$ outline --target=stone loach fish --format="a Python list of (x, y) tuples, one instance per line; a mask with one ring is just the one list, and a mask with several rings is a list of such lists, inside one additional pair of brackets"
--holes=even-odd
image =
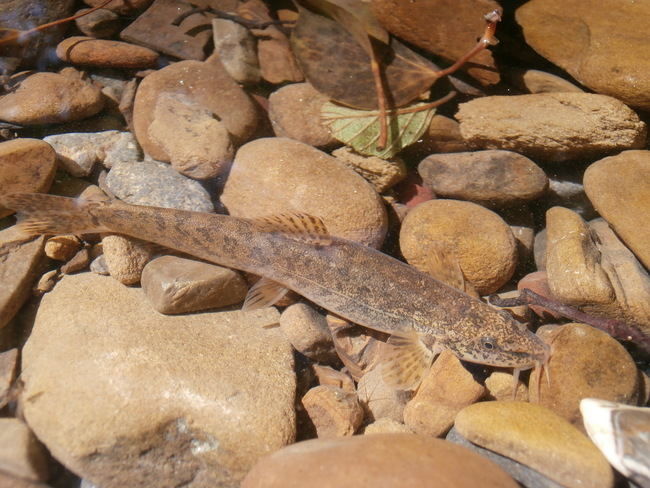
[(289, 214), (260, 219), (245, 219), (223, 215), (126, 204), (117, 200), (85, 200), (41, 194), (10, 194), (0, 199), (1, 205), (19, 212), (19, 225), (23, 231), (33, 234), (97, 233), (102, 232), (121, 234), (152, 242), (221, 265), (260, 275), (264, 278), (251, 289), (244, 305), (244, 310), (273, 305), (289, 288), (331, 312), (359, 325), (392, 335), (383, 349), (381, 361), (384, 379), (393, 386), (404, 389), (416, 389), (437, 352), (447, 348), (462, 360), (492, 366), (514, 368), (515, 376), (522, 370), (544, 365), (549, 358), (549, 348), (543, 341), (505, 312), (496, 309), (419, 271), (413, 267), (367, 246), (329, 235), (321, 219), (304, 214)]

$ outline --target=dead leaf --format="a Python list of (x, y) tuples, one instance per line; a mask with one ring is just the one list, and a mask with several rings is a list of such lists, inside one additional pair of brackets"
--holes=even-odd
[[(292, 49), (307, 80), (319, 91), (331, 99), (343, 104), (361, 109), (377, 109), (378, 103), (370, 56), (347, 29), (336, 21), (302, 8), (291, 38)], [(428, 90), (438, 77), (435, 65), (392, 38), (387, 46), (376, 43), (376, 49), (383, 72), (389, 106), (398, 107), (408, 104)]]
[(377, 146), (380, 134), (380, 122), (379, 111), (365, 111), (346, 107), (328, 102), (322, 106), (321, 115), (323, 122), (330, 130), (333, 136), (361, 154), (375, 156), (382, 158), (389, 158), (396, 154), (405, 147), (417, 141), (428, 127), (435, 112), (435, 108), (425, 108), (430, 104), (424, 103), (416, 104), (408, 108), (408, 113), (400, 113), (396, 111), (389, 112), (389, 128), (385, 147), (380, 150)]

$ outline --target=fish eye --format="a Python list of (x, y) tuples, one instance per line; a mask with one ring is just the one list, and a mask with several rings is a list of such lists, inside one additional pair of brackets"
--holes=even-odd
[(496, 348), (495, 342), (493, 338), (487, 337), (485, 337), (481, 339), (481, 343), (484, 348), (488, 350), (492, 350)]

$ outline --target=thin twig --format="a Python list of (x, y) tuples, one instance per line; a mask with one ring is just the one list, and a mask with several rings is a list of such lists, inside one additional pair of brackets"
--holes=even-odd
[(84, 12), (62, 19), (47, 23), (25, 31), (19, 31), (16, 33), (0, 40), (0, 45), (2, 45), (27, 36), (35, 32), (43, 30), (66, 22), (72, 21), (89, 14), (108, 5), (112, 0), (106, 0), (105, 2)]

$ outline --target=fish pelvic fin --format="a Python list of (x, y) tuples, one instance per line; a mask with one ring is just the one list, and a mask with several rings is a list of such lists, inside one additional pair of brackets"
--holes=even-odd
[(281, 284), (269, 279), (265, 277), (261, 277), (249, 290), (242, 307), (243, 312), (249, 311), (272, 306), (284, 297), (289, 290)]
[(108, 228), (104, 227), (93, 213), (93, 209), (107, 204), (103, 202), (79, 199), (36, 193), (15, 193), (7, 195), (0, 196), (0, 206), (16, 211), (18, 219), (17, 229), (26, 235), (33, 235), (44, 234), (48, 235), (65, 234), (78, 234), (100, 232), (108, 232)]
[(419, 339), (415, 331), (404, 336), (392, 335), (382, 347), (380, 355), (380, 366), (384, 382), (395, 389), (408, 390), (414, 390), (418, 388), (433, 361), (434, 353)]

